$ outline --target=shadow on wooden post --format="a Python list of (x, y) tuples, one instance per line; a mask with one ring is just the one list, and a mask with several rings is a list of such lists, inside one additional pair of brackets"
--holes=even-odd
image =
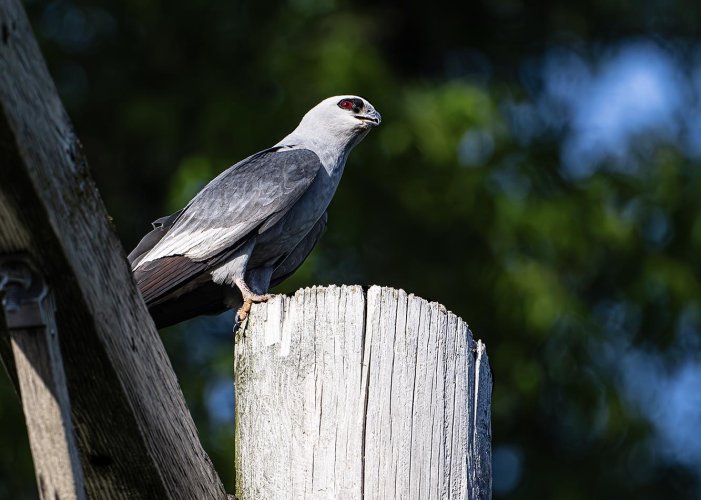
[(491, 497), (491, 432), (490, 419), (491, 377), (484, 343), (474, 341), (467, 324), (442, 306), (391, 288), (372, 287), (366, 294), (361, 287), (332, 287), (300, 290), (292, 297), (277, 297), (267, 304), (254, 306), (245, 332), (238, 334), (234, 353), (236, 397), (235, 464), (236, 493), (241, 500), (298, 498), (379, 499), (482, 499)]

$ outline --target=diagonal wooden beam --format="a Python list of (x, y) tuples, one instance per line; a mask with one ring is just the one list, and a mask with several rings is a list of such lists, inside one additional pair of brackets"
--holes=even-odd
[[(0, 233), (0, 254), (26, 252), (54, 293), (56, 304), (56, 321), (72, 410), (72, 418), (88, 498), (190, 498), (225, 499), (224, 489), (198, 439), (197, 432), (161, 340), (136, 289), (121, 244), (116, 237), (89, 171), (82, 149), (59, 98), (19, 0), (0, 0)], [(15, 369), (5, 341), (0, 352), (8, 370), (14, 373)]]

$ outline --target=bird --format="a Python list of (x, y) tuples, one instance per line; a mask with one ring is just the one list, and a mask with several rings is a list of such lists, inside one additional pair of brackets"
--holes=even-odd
[(302, 264), (321, 237), (328, 220), (327, 209), (337, 189), (350, 151), (375, 127), (381, 124), (381, 116), (368, 100), (354, 95), (340, 95), (325, 99), (308, 111), (293, 131), (276, 144), (233, 165), (209, 182), (183, 209), (154, 221), (152, 230), (146, 234), (128, 256), (134, 278), (158, 329), (201, 315), (217, 314), (228, 309), (237, 310), (236, 326), (245, 320), (253, 303), (264, 302), (271, 298), (268, 290), (286, 279)]

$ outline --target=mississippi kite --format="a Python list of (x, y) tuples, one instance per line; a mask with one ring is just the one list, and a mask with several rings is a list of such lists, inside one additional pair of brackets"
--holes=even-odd
[(208, 184), (180, 211), (153, 222), (154, 229), (145, 236), (129, 256), (136, 282), (158, 327), (163, 327), (203, 314), (214, 314), (229, 308), (238, 308), (238, 320), (243, 320), (248, 314), (252, 303), (269, 300), (268, 289), (284, 280), (300, 266), (320, 238), (327, 221), (326, 210), (338, 186), (349, 152), (374, 127), (380, 124), (381, 116), (367, 100), (356, 96), (336, 96), (324, 100), (309, 111), (294, 131), (274, 146), (253, 155), (227, 169)]

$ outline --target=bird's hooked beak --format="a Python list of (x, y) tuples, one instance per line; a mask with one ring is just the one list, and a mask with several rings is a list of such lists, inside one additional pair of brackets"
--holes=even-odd
[(374, 109), (370, 109), (372, 110), (368, 110), (361, 114), (355, 115), (356, 118), (362, 121), (367, 124), (367, 126), (373, 127), (378, 126), (381, 122), (381, 115)]

